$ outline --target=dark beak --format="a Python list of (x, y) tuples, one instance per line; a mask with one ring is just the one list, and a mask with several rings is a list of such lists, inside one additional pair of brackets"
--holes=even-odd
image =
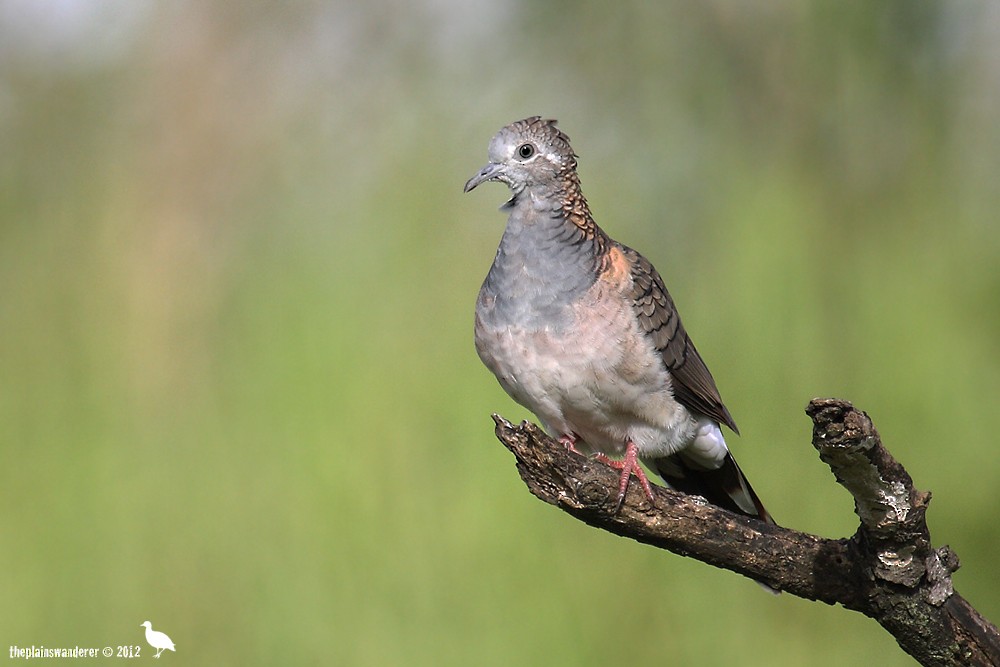
[(468, 180), (464, 187), (464, 192), (469, 192), (482, 183), (491, 180), (496, 180), (503, 169), (503, 164), (491, 163), (488, 164), (474, 176)]

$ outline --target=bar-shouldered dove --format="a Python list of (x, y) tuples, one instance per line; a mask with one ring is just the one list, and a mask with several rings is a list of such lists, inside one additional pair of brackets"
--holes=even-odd
[(489, 143), (488, 164), (465, 184), (466, 193), (488, 180), (507, 183), (513, 195), (500, 209), (510, 214), (493, 263), (479, 293), (475, 315), (475, 343), (479, 356), (511, 397), (539, 417), (547, 431), (572, 450), (591, 453), (621, 471), (616, 508), (621, 505), (634, 474), (652, 502), (653, 495), (640, 460), (676, 490), (700, 496), (723, 508), (774, 523), (727, 448), (720, 424), (739, 433), (709, 371), (683, 327), (673, 301), (656, 269), (641, 254), (611, 239), (594, 221), (581, 189), (575, 152), (555, 121), (532, 116), (503, 127)]

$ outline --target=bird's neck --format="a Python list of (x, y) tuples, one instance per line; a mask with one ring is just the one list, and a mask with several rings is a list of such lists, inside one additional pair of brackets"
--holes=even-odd
[(573, 170), (563, 174), (556, 184), (553, 195), (553, 200), (558, 202), (558, 214), (566, 223), (576, 228), (581, 237), (588, 245), (592, 245), (596, 254), (601, 255), (607, 251), (608, 239), (605, 233), (597, 225), (593, 218), (586, 199), (583, 194), (577, 173)]
[(553, 182), (540, 185), (527, 186), (517, 191), (503, 209), (511, 213), (504, 236), (512, 241), (522, 235), (534, 242), (540, 243), (541, 256), (547, 256), (553, 251), (559, 252), (563, 246), (572, 246), (578, 255), (599, 258), (608, 250), (609, 238), (593, 219), (588, 203), (582, 192), (579, 179), (575, 171), (569, 171)]
[(529, 186), (516, 193), (506, 207), (510, 214), (495, 260), (483, 287), (484, 291), (506, 302), (500, 309), (508, 309), (512, 319), (553, 318), (571, 297), (592, 287), (609, 244), (608, 238), (593, 220), (577, 179), (573, 178), (542, 186)]

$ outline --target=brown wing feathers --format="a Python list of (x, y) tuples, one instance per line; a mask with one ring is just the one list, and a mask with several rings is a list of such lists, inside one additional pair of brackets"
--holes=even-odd
[(655, 268), (638, 252), (619, 244), (620, 248), (632, 266), (633, 290), (631, 296), (640, 325), (652, 338), (655, 348), (661, 352), (665, 364), (671, 373), (676, 400), (693, 412), (708, 416), (738, 433), (738, 427), (722, 401), (714, 380), (683, 327), (671, 297)]

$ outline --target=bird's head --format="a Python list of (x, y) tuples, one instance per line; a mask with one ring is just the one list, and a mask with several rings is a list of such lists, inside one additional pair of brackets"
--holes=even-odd
[(140, 627), (144, 627), (148, 629), (152, 628), (151, 627), (151, 622), (149, 621), (144, 621), (140, 626)]
[(466, 183), (464, 189), (467, 193), (485, 181), (500, 181), (506, 183), (516, 195), (526, 187), (548, 184), (576, 168), (576, 156), (570, 145), (568, 136), (556, 127), (556, 121), (533, 116), (513, 123), (501, 129), (493, 138), (489, 146), (488, 164)]

